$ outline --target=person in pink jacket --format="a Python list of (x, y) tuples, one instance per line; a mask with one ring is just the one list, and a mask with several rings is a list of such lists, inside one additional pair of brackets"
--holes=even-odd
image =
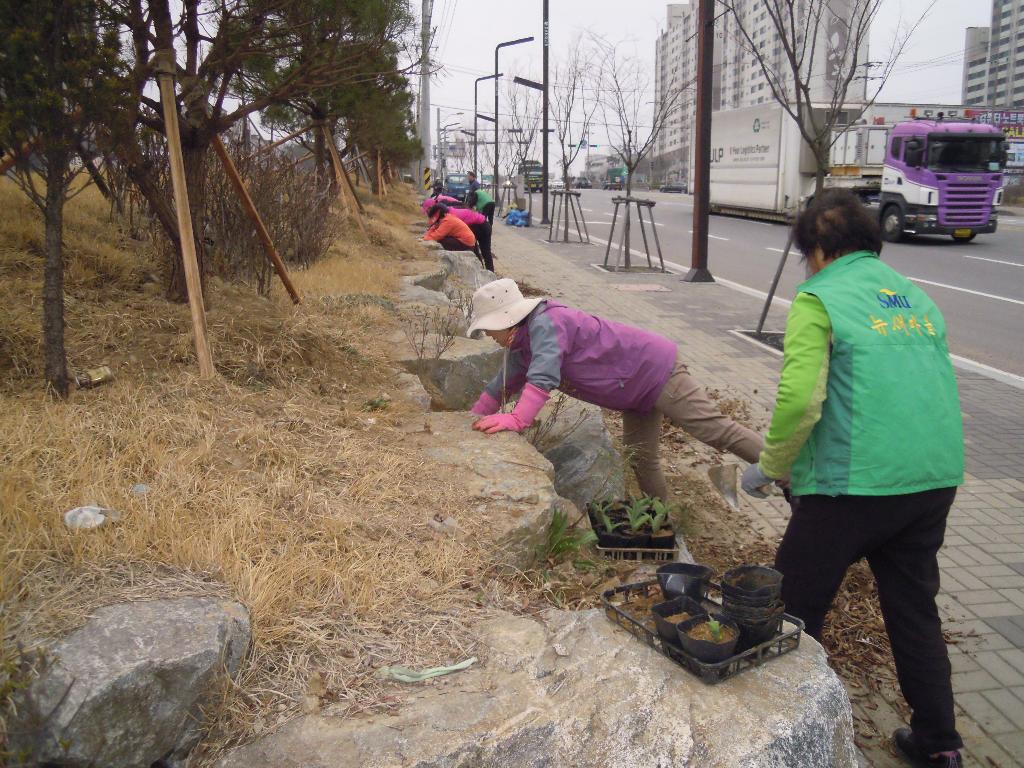
[[(459, 207), (443, 202), (452, 198), (441, 197), (441, 202), (446, 207), (447, 215), (455, 216), (469, 226), (477, 241), (483, 266), (493, 272), (494, 268), (491, 247), (492, 228), (484, 215), (472, 209)], [(430, 212), (437, 203), (434, 198), (426, 198), (421, 205), (424, 214), (430, 219)]]
[[(555, 388), (580, 400), (623, 412), (623, 438), (641, 489), (645, 494), (668, 500), (668, 489), (660, 466), (659, 447), (662, 420), (666, 418), (706, 444), (732, 452), (749, 463), (756, 463), (764, 443), (760, 435), (725, 416), (713, 404), (702, 387), (690, 376), (674, 342), (657, 334), (591, 315), (545, 298), (525, 299), (512, 279), (498, 279), (479, 288), (473, 295), (470, 337), (482, 332), (507, 350), (502, 369), (487, 386), (470, 411), (481, 417), (472, 428), (490, 434), (506, 430), (520, 432), (531, 424)], [(500, 413), (502, 402), (516, 395), (520, 397), (510, 413)]]

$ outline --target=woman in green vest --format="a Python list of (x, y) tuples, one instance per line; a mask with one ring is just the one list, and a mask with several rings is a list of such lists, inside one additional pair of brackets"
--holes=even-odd
[(937, 553), (943, 542), (947, 515), (963, 478), (964, 458), (960, 405), (941, 312), (923, 290), (879, 260), (881, 241), (878, 223), (853, 193), (832, 190), (819, 196), (795, 222), (795, 242), (804, 255), (809, 278), (800, 285), (789, 314), (784, 341), (785, 354), (774, 413), (760, 458), (743, 473), (743, 488), (757, 497), (774, 481), (788, 488), (793, 512), (776, 557), (776, 568), (783, 573), (782, 596), (788, 611), (804, 620), (807, 632), (820, 641), (824, 618), (850, 564), (866, 557), (873, 573), (903, 695), (912, 709), (911, 727), (896, 730), (895, 743), (914, 765), (960, 766), (962, 741), (956, 730), (949, 662), (935, 600), (940, 585)]
[(484, 188), (479, 188), (467, 194), (466, 201), (466, 206), (475, 210), (484, 215), (492, 226), (495, 209), (495, 203), (493, 198)]

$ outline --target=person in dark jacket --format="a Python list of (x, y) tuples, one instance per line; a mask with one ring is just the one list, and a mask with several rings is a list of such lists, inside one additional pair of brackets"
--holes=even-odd
[(849, 566), (865, 557), (873, 573), (902, 692), (912, 711), (910, 727), (896, 730), (894, 743), (915, 766), (960, 766), (962, 740), (956, 729), (950, 664), (935, 599), (939, 586), (938, 551), (943, 542), (947, 517), (964, 473), (963, 429), (957, 385), (947, 345), (945, 323), (937, 306), (918, 285), (880, 261), (881, 239), (878, 221), (850, 191), (826, 191), (795, 222), (795, 241), (805, 258), (810, 277), (799, 286), (787, 320), (782, 371), (775, 410), (760, 459), (744, 473), (743, 488), (753, 495), (762, 495), (765, 486), (776, 480), (788, 485), (793, 511), (776, 557), (776, 568), (783, 573), (782, 598), (788, 612), (804, 620), (807, 633), (820, 640), (826, 615)]

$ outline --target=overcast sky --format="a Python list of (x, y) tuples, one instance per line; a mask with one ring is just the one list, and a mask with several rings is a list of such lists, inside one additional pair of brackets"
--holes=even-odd
[[(443, 68), (432, 80), (431, 106), (441, 106), (443, 124), (463, 120), (471, 126), (474, 78), (494, 72), (494, 46), (500, 42), (533, 35), (535, 42), (501, 50), (500, 67), (507, 77), (516, 74), (538, 80), (541, 76), (541, 0), (521, 0), (513, 3), (490, 0), (434, 0), (435, 59)], [(898, 28), (915, 21), (932, 6), (900, 58), (895, 74), (882, 90), (879, 101), (948, 104), (960, 104), (965, 27), (989, 25), (991, 0), (918, 0), (883, 0), (882, 8), (872, 29), (870, 59), (877, 60), (886, 56)], [(551, 69), (577, 37), (590, 31), (620, 43), (620, 51), (631, 52), (645, 60), (653, 76), (655, 39), (665, 24), (667, 3), (662, 0), (551, 0)], [(480, 85), (481, 113), (493, 112), (493, 85), (486, 81)], [(419, 0), (411, 0), (416, 11), (420, 6)], [(436, 110), (431, 110), (432, 121), (436, 119)], [(452, 115), (463, 110), (464, 117)]]

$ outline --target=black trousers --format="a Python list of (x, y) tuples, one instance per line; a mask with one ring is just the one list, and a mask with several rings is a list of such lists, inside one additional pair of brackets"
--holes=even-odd
[(493, 222), (495, 207), (494, 201), (489, 203), (485, 204), (481, 211), (482, 214), (486, 217), (489, 224), (493, 227)]
[(475, 251), (475, 246), (468, 246), (453, 236), (446, 236), (439, 241), (445, 251)]
[(876, 581), (882, 613), (892, 648), (901, 691), (912, 710), (911, 727), (918, 746), (929, 754), (961, 748), (962, 741), (955, 727), (951, 670), (935, 599), (939, 586), (938, 551), (943, 542), (948, 513), (956, 494), (956, 487), (910, 494), (878, 497), (808, 495), (791, 499), (792, 515), (776, 557), (776, 569), (783, 573), (782, 596), (788, 612), (804, 620), (807, 632), (820, 641), (825, 616), (850, 564), (866, 557)]
[(486, 222), (469, 226), (476, 237), (480, 250), (484, 267), (492, 272), (494, 270), (493, 257), (491, 250), (491, 244), (492, 228), (490, 223)]

